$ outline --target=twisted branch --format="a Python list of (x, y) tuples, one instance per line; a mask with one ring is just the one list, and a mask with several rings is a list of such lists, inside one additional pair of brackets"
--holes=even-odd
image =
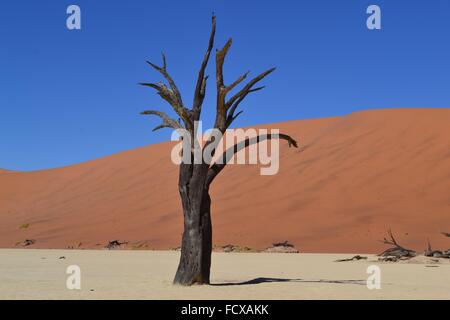
[(154, 128), (153, 131), (155, 131), (164, 128), (169, 128), (178, 129), (183, 128), (181, 124), (177, 121), (169, 117), (166, 113), (159, 111), (152, 110), (149, 110), (141, 112), (141, 115), (154, 115), (159, 116), (163, 120), (162, 124)]
[(207, 174), (206, 185), (209, 186), (217, 175), (224, 169), (227, 164), (235, 154), (244, 149), (250, 146), (266, 140), (277, 139), (282, 139), (288, 142), (289, 147), (293, 146), (298, 149), (297, 141), (288, 135), (280, 133), (278, 134), (270, 134), (257, 136), (252, 138), (248, 138), (236, 144), (225, 151), (221, 156), (221, 163), (215, 162), (209, 169)]
[(388, 229), (388, 233), (389, 239), (385, 238), (381, 241), (385, 244), (391, 245), (392, 247), (382, 252), (382, 253), (378, 255), (384, 258), (380, 258), (380, 260), (385, 261), (396, 261), (399, 259), (408, 259), (415, 256), (416, 252), (412, 250), (408, 249), (405, 248), (400, 245), (399, 244), (394, 237), (391, 229)]
[(140, 83), (140, 85), (146, 86), (155, 89), (160, 96), (171, 105), (174, 110), (184, 122), (186, 127), (189, 128), (193, 127), (193, 122), (190, 115), (190, 110), (184, 107), (181, 95), (175, 83), (172, 78), (167, 71), (167, 65), (166, 58), (164, 54), (162, 54), (163, 66), (161, 67), (148, 61), (147, 62), (149, 65), (162, 74), (169, 84), (170, 88), (161, 82), (155, 83)]

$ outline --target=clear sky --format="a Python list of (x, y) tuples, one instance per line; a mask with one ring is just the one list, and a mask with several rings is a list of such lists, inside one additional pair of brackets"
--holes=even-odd
[[(446, 0), (290, 0), (190, 0), (153, 1), (59, 0), (50, 1), (17, 0), (1, 2), (0, 14), (0, 169), (31, 170), (63, 166), (170, 139), (170, 130), (151, 131), (160, 119), (140, 116), (139, 112), (146, 109), (159, 109), (169, 112), (171, 108), (149, 88), (138, 86), (140, 81), (157, 82), (161, 77), (146, 65), (146, 59), (159, 63), (161, 50), (167, 54), (169, 70), (183, 93), (185, 102), (192, 101), (195, 79), (209, 37), (211, 12), (217, 15), (217, 31), (216, 46), (223, 45), (229, 36), (234, 40), (225, 68), (225, 81), (229, 82), (248, 69), (254, 74), (273, 66), (279, 69), (265, 80), (266, 89), (252, 95), (242, 107), (246, 110), (236, 122), (237, 126), (288, 120), (341, 115), (365, 109), (416, 107), (450, 107), (450, 1)], [(366, 8), (371, 4), (380, 5), (382, 12), (382, 30), (368, 30), (366, 26)], [(66, 9), (72, 3), (81, 7), (81, 30), (67, 30), (66, 25)], [(215, 99), (214, 84), (210, 81), (208, 95), (204, 105), (205, 129), (211, 125)], [(214, 63), (207, 71), (214, 78)]]

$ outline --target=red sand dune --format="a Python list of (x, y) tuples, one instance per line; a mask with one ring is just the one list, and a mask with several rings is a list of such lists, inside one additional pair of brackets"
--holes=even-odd
[[(450, 231), (450, 109), (389, 109), (353, 113), (348, 116), (313, 120), (292, 121), (265, 126), (278, 128), (299, 140), (301, 149), (288, 148), (286, 143), (281, 143), (280, 172), (274, 176), (260, 176), (258, 166), (230, 165), (212, 186), (214, 238), (214, 245), (232, 244), (260, 249), (279, 241), (288, 240), (303, 252), (378, 252), (385, 247), (380, 241), (390, 226), (400, 243), (419, 251), (424, 250), (428, 237), (435, 248), (450, 249), (450, 239), (440, 235), (442, 231)], [(182, 217), (177, 187), (177, 167), (170, 162), (171, 143), (162, 143), (124, 152), (92, 161), (62, 168), (32, 172), (0, 172), (0, 247), (14, 247), (26, 239), (36, 239), (35, 248), (65, 248), (69, 246), (85, 248), (102, 248), (110, 240), (128, 240), (130, 247), (145, 244), (154, 249), (165, 249), (179, 246), (182, 230)]]

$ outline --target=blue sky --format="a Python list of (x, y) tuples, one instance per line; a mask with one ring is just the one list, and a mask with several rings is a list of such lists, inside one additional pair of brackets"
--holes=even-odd
[[(251, 96), (242, 107), (246, 110), (236, 122), (237, 126), (288, 120), (341, 115), (364, 109), (419, 107), (450, 107), (450, 24), (450, 1), (446, 0), (370, 0), (290, 0), (267, 1), (261, 0), (228, 0), (116, 1), (96, 0), (48, 1), (17, 0), (2, 3), (0, 14), (0, 168), (19, 170), (33, 170), (63, 166), (170, 139), (170, 130), (151, 131), (159, 119), (140, 116), (139, 112), (146, 109), (159, 109), (169, 112), (171, 108), (149, 88), (138, 86), (140, 81), (157, 82), (161, 77), (145, 64), (146, 59), (159, 63), (161, 50), (167, 54), (169, 70), (183, 93), (185, 102), (192, 101), (195, 79), (209, 36), (211, 11), (217, 14), (217, 29), (216, 46), (221, 45), (231, 36), (234, 42), (225, 66), (225, 81), (229, 82), (248, 69), (254, 74), (273, 66), (278, 70), (266, 79), (266, 89)], [(382, 12), (382, 30), (369, 31), (366, 26), (366, 8), (371, 4), (380, 5)], [(80, 5), (82, 17), (82, 29), (70, 31), (66, 27), (66, 8), (71, 4)], [(208, 95), (204, 105), (204, 128), (210, 127), (214, 115), (215, 85), (210, 81)], [(207, 71), (214, 78), (214, 63)]]

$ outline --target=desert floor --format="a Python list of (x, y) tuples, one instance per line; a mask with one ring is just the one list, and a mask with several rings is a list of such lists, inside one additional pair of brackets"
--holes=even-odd
[[(335, 262), (336, 259), (352, 257), (347, 254), (285, 254), (263, 253), (214, 253), (213, 258), (211, 286), (180, 287), (171, 285), (171, 281), (176, 269), (180, 252), (170, 251), (158, 251), (54, 250), (10, 249), (0, 249), (0, 299), (450, 299), (450, 264), (446, 261), (435, 262), (427, 258), (418, 259), (405, 263), (379, 263), (374, 255), (369, 255), (367, 261), (343, 262)], [(78, 265), (81, 269), (81, 290), (68, 290), (65, 282), (69, 276), (66, 272), (69, 265)], [(381, 268), (381, 289), (369, 290), (366, 285), (367, 267), (374, 264)]]

